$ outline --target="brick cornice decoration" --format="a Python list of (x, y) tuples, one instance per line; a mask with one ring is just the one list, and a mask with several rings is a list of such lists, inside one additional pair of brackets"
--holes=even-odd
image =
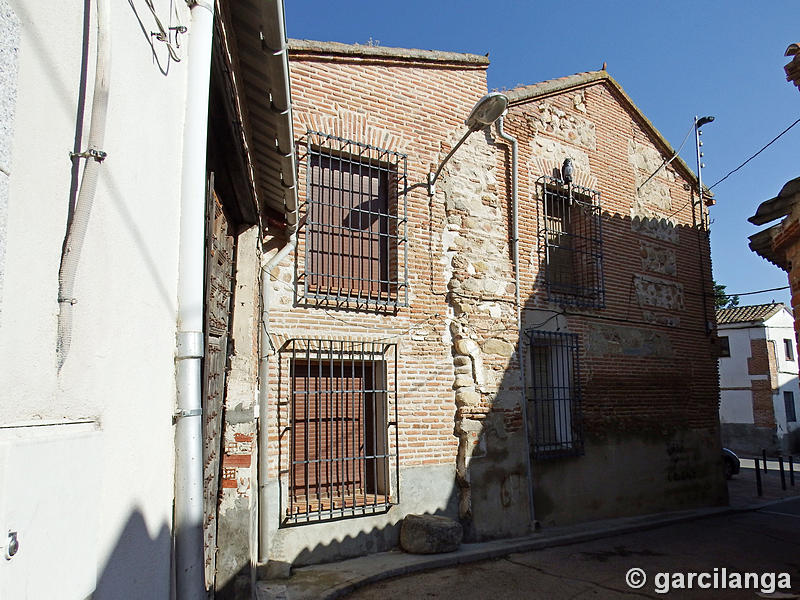
[(796, 220), (789, 223), (785, 222), (783, 223), (780, 231), (775, 236), (772, 243), (773, 250), (776, 254), (784, 252), (793, 244), (800, 242), (800, 221)]
[(378, 127), (370, 123), (370, 113), (352, 111), (334, 105), (336, 115), (305, 114), (299, 115), (301, 122), (306, 130), (316, 131), (321, 133), (330, 134), (349, 140), (386, 150), (407, 154), (409, 140), (399, 133)]

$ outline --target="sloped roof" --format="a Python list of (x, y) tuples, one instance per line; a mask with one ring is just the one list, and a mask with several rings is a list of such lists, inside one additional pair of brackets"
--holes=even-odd
[(749, 236), (749, 246), (751, 250), (760, 256), (788, 273), (789, 265), (783, 253), (776, 253), (773, 248), (773, 241), (782, 229), (782, 224), (779, 223)]
[(787, 182), (782, 188), (776, 197), (770, 199), (763, 202), (759, 205), (755, 215), (748, 218), (748, 221), (756, 225), (762, 225), (783, 217), (788, 215), (794, 206), (800, 199), (800, 176)]
[[(605, 70), (580, 73), (519, 87), (503, 92), (509, 98), (509, 106), (558, 94), (571, 90), (586, 87), (598, 82), (605, 82), (613, 88), (630, 108), (636, 113), (645, 127), (653, 136), (669, 156), (675, 155), (675, 150), (627, 94), (619, 83)], [(698, 181), (696, 174), (678, 155), (673, 162), (678, 164), (688, 178), (696, 185)], [(704, 186), (704, 194), (713, 197), (713, 193)]]
[(740, 306), (730, 308), (718, 309), (716, 312), (717, 323), (721, 325), (723, 324), (753, 322), (761, 322), (766, 320), (776, 314), (786, 306), (782, 303), (771, 303), (767, 304)]
[(250, 153), (256, 189), (261, 210), (270, 209), (284, 215), (288, 228), (293, 231), (297, 225), (297, 209), (296, 164), (289, 79), (289, 69), (283, 7), (283, 0), (238, 0), (230, 4), (230, 36), (233, 42), (229, 50), (235, 54), (241, 81), (235, 81), (236, 91), (243, 105), (247, 132), (246, 151)]

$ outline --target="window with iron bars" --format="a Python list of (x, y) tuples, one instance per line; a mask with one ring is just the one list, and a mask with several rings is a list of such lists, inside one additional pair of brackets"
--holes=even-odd
[(286, 524), (297, 524), (384, 512), (399, 498), (392, 489), (398, 480), (397, 399), (396, 385), (397, 363), (396, 345), (377, 342), (293, 339), (282, 347), (282, 364), (288, 373), (288, 429), (290, 433), (288, 468), (282, 467), (283, 472), (288, 471), (288, 497), (285, 503)]
[(356, 307), (395, 307), (408, 305), (406, 190), (406, 155), (322, 133), (307, 131), (306, 180), (307, 192), (303, 218), (305, 223), (303, 271), (300, 275), (305, 300)]
[(575, 334), (528, 330), (531, 358), (532, 385), (529, 390), (530, 417), (532, 421), (531, 434), (532, 458), (542, 459), (581, 455), (584, 449), (578, 343), (578, 336)]
[(545, 268), (545, 277), (548, 299), (562, 304), (586, 307), (603, 308), (605, 304), (603, 272), (603, 252), (600, 198), (599, 192), (554, 178), (543, 176), (537, 180), (538, 195), (542, 200), (544, 220), (539, 236), (541, 258)]

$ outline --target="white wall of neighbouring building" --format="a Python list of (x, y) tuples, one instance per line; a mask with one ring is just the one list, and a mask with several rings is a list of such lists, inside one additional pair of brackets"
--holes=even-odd
[[(96, 42), (95, 2), (0, 0), (0, 62), (0, 241), (0, 388), (5, 391), (0, 411), (0, 550), (8, 547), (5, 531), (16, 531), (20, 549), (12, 559), (0, 561), (0, 594), (25, 589), (18, 597), (99, 598), (167, 598), (170, 594), (170, 560), (174, 472), (175, 348), (180, 182), (186, 63), (170, 60), (166, 46), (150, 35), (158, 26), (145, 1), (110, 2), (111, 69), (105, 153), (77, 274), (71, 348), (62, 369), (57, 367), (56, 348), (60, 259), (67, 225), (73, 164), (69, 154), (74, 147), (80, 111), (83, 43), (88, 38), (85, 106), (80, 149), (84, 151), (90, 125)], [(164, 25), (189, 24), (189, 11), (184, 2), (154, 1), (154, 9)], [(54, 562), (61, 563), (58, 579), (52, 571)], [(87, 5), (91, 8), (87, 29), (84, 22)]]

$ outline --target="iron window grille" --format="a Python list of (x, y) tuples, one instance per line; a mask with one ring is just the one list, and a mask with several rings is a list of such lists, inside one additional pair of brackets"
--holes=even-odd
[(539, 233), (541, 262), (545, 265), (545, 278), (548, 299), (561, 304), (585, 307), (601, 308), (605, 307), (600, 193), (592, 189), (570, 183), (552, 177), (542, 176), (537, 181), (537, 188), (542, 201), (544, 220)]
[(281, 457), (281, 472), (288, 475), (287, 496), (283, 502), (286, 524), (308, 523), (385, 512), (400, 499), (395, 489), (399, 480), (397, 389), (397, 344), (335, 340), (290, 339), (282, 348), (282, 369), (289, 377), (285, 384), (289, 392), (286, 429), (289, 434), (288, 466)]
[(406, 205), (407, 171), (407, 155), (314, 131), (307, 131), (306, 178), (307, 191), (303, 217), (305, 222), (303, 271), (300, 275), (305, 300), (355, 307), (395, 307), (408, 305), (407, 230)]
[(788, 361), (794, 361), (794, 357), (793, 344), (791, 339), (783, 339), (784, 347), (785, 359)]
[(542, 459), (582, 455), (584, 451), (578, 336), (574, 334), (531, 330), (528, 332), (531, 354), (532, 386), (529, 390), (530, 415), (532, 420), (531, 451), (534, 459)]

